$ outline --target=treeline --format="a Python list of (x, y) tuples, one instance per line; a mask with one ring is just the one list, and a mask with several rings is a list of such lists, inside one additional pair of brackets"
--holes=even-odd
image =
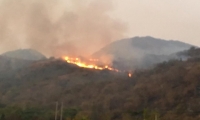
[[(0, 109), (0, 120), (55, 120), (55, 111), (50, 109), (38, 108), (33, 108), (35, 107), (28, 108), (14, 107), (7, 107), (9, 106), (1, 108)], [(63, 120), (70, 119), (70, 120), (74, 119), (79, 110), (77, 109), (64, 109), (62, 113), (62, 116)], [(57, 120), (60, 120), (61, 115), (60, 111), (58, 112), (57, 113)]]
[[(116, 114), (112, 116), (111, 114), (102, 111), (102, 108), (95, 106), (94, 105), (90, 115), (90, 116), (82, 114), (81, 112), (85, 110), (78, 109), (76, 108), (66, 109), (60, 110), (62, 109), (52, 110), (48, 108), (33, 108), (35, 107), (28, 108), (24, 108), (13, 106), (12, 107), (4, 106), (1, 105), (0, 112), (0, 120), (56, 120), (54, 119), (61, 120), (102, 120), (119, 119), (119, 117), (118, 113), (114, 113)], [(154, 111), (148, 109), (144, 109), (141, 111), (136, 112), (130, 111), (125, 111), (120, 119), (127, 120), (135, 118), (139, 120), (142, 119), (150, 120), (159, 119), (160, 117), (159, 113), (158, 112), (154, 110)]]

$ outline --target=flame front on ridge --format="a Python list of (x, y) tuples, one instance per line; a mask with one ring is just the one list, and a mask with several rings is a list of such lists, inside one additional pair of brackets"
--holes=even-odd
[[(69, 63), (74, 64), (80, 67), (84, 68), (93, 69), (102, 70), (106, 69), (111, 71), (120, 72), (119, 70), (108, 66), (109, 65), (102, 66), (96, 65), (98, 64), (96, 63), (100, 61), (97, 59), (93, 59), (85, 60), (88, 62), (84, 62), (79, 58), (74, 58), (66, 56), (64, 56), (63, 59)], [(128, 77), (132, 77), (132, 75), (129, 71), (128, 76)]]
[(92, 69), (102, 70), (107, 69), (113, 71), (119, 72), (119, 70), (113, 68), (108, 66), (109, 65), (101, 66), (96, 65), (99, 60), (97, 59), (90, 59), (86, 61), (88, 62), (84, 62), (79, 58), (73, 58), (66, 56), (62, 58), (67, 61), (69, 63), (74, 64), (80, 67)]

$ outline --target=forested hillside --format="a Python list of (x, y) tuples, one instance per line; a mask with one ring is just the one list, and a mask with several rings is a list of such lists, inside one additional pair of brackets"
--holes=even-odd
[(1, 75), (0, 84), (0, 120), (54, 120), (56, 102), (59, 102), (59, 108), (58, 119), (60, 116), (60, 106), (63, 101), (63, 120), (69, 119), (70, 120), (149, 120), (199, 120), (200, 106), (200, 56), (200, 49), (194, 48), (189, 49), (191, 50), (178, 53), (188, 58), (188, 60), (172, 60), (168, 62), (161, 63), (152, 69), (140, 70), (136, 70), (130, 79), (125, 73), (117, 73), (105, 70), (101, 71), (84, 69), (64, 62), (61, 60), (52, 60), (36, 62), (26, 68), (15, 71), (8, 75), (4, 74)]

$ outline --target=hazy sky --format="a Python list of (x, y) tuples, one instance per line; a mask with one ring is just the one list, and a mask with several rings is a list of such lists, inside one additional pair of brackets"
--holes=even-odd
[(0, 53), (10, 50), (21, 48), (33, 48), (45, 54), (59, 56), (65, 54), (74, 54), (89, 55), (94, 52), (113, 41), (127, 37), (142, 36), (152, 36), (157, 38), (178, 40), (198, 46), (200, 46), (200, 0), (18, 0), (0, 0)]
[(200, 0), (114, 0), (115, 12), (115, 16), (116, 16), (129, 24), (129, 29), (128, 36), (144, 36), (148, 35), (160, 38), (169, 39), (174, 39), (200, 46)]

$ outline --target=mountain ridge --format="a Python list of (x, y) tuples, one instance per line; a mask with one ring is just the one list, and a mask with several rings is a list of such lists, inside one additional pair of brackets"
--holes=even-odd
[[(143, 49), (147, 49), (148, 47), (152, 47), (150, 48), (153, 49), (155, 48), (151, 48), (157, 46), (159, 48), (159, 45), (162, 45), (160, 48), (161, 49), (161, 47), (165, 46), (166, 46), (166, 42), (168, 45), (181, 47), (183, 48), (188, 48), (188, 46), (191, 47), (195, 45), (191, 45), (187, 43), (181, 42), (177, 40), (166, 40), (158, 38), (156, 38), (149, 36), (145, 36), (147, 37), (136, 37), (123, 39), (116, 41), (113, 42), (105, 46), (98, 51), (94, 52), (92, 56), (93, 56), (100, 51), (104, 50), (105, 49), (110, 49), (107, 47), (112, 47), (116, 46), (120, 47), (121, 46), (127, 45), (127, 47), (132, 47), (129, 45), (133, 45), (131, 46), (138, 48), (142, 47)], [(168, 53), (171, 54), (179, 51), (177, 51), (173, 52), (175, 51)], [(182, 51), (182, 50), (178, 50), (181, 51)], [(182, 49), (184, 50), (186, 49)]]
[[(104, 58), (104, 56), (111, 56), (111, 58), (113, 61), (117, 61), (118, 64), (122, 64), (126, 63), (128, 64), (124, 66), (130, 66), (131, 63), (133, 69), (135, 69), (135, 66), (139, 66), (137, 67), (140, 68), (147, 67), (143, 65), (145, 64), (148, 64), (148, 66), (151, 66), (157, 63), (167, 61), (168, 59), (157, 60), (157, 58), (149, 60), (147, 58), (150, 56), (148, 55), (159, 56), (168, 56), (172, 54), (174, 54), (181, 51), (187, 50), (192, 47), (195, 46), (186, 43), (175, 40), (164, 40), (159, 38), (155, 38), (148, 36), (144, 37), (136, 37), (124, 39), (112, 42), (98, 51), (92, 54), (92, 57), (102, 59), (100, 58)], [(110, 64), (112, 64), (115, 66), (114, 62)], [(144, 60), (145, 62), (145, 63), (143, 62)], [(153, 61), (155, 62), (150, 62)]]
[(2, 54), (2, 56), (4, 56), (12, 58), (27, 60), (32, 60), (34, 61), (46, 59), (45, 55), (44, 55), (37, 51), (33, 49), (16, 49), (18, 50), (9, 51)]

